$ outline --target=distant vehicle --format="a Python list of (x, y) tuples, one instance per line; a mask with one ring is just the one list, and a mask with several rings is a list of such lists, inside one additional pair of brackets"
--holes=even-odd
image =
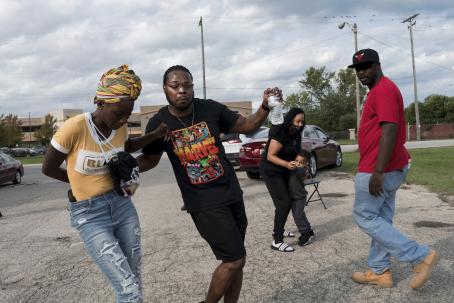
[(6, 154), (11, 155), (12, 153), (10, 148), (8, 147), (1, 147), (0, 150), (0, 152)]
[[(319, 168), (327, 167), (329, 166), (338, 167), (342, 165), (342, 153), (340, 145), (332, 138), (330, 138), (320, 127), (313, 125), (306, 125), (302, 133), (302, 140), (301, 145), (303, 149), (309, 152), (311, 156), (309, 162), (312, 176), (316, 175)], [(259, 179), (260, 177), (259, 167), (263, 152), (265, 148), (268, 137), (268, 132), (261, 137), (250, 141), (242, 145), (239, 155), (240, 169), (246, 171), (247, 176), (251, 179)]]
[(20, 184), (23, 176), (24, 172), (23, 166), (21, 162), (2, 152), (0, 152), (0, 184), (11, 182), (15, 184)]
[(14, 157), (25, 157), (30, 154), (29, 153), (27, 148), (11, 148), (9, 149), (10, 153), (9, 154)]
[(35, 155), (44, 155), (46, 150), (46, 148), (42, 146), (37, 146), (39, 147), (35, 147), (31, 148), (32, 153)]
[(257, 131), (252, 134), (247, 135), (234, 133), (224, 134), (222, 137), (222, 143), (228, 160), (235, 166), (239, 166), (239, 152), (242, 144), (246, 143), (252, 139), (263, 136), (264, 133), (266, 137), (269, 129), (266, 127), (260, 127)]

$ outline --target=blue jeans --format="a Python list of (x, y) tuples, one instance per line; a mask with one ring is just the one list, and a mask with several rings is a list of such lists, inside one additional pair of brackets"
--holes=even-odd
[(396, 193), (399, 187), (404, 181), (408, 172), (408, 167), (404, 167), (403, 169), (390, 172), (384, 174), (383, 193), (376, 197), (372, 196), (369, 192), (369, 182), (371, 175), (370, 173), (357, 173), (355, 180), (355, 202), (353, 210), (353, 215), (356, 222), (361, 229), (372, 238), (368, 259), (368, 265), (375, 273), (380, 274), (389, 269), (391, 265), (390, 259), (391, 255), (401, 261), (408, 262), (414, 264), (422, 262), (429, 253), (429, 248), (409, 239), (392, 225), (395, 208), (395, 201)]
[(141, 230), (136, 210), (130, 199), (119, 196), (116, 192), (110, 192), (100, 196), (86, 200), (69, 204), (71, 226), (77, 229), (88, 253), (111, 283), (115, 291), (117, 303), (124, 302), (142, 302), (141, 263), (142, 256), (140, 234)]

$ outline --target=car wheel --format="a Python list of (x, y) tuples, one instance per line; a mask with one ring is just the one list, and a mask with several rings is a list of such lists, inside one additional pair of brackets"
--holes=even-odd
[(343, 158), (341, 149), (339, 147), (336, 152), (336, 154), (335, 167), (339, 167), (341, 166), (343, 162)]
[(246, 172), (247, 177), (250, 179), (257, 180), (255, 179), (260, 179), (260, 173), (252, 172)]
[(21, 182), (21, 175), (20, 171), (16, 171), (16, 173), (15, 177), (13, 181), (14, 184), (20, 184)]
[(315, 155), (313, 154), (311, 154), (310, 161), (309, 166), (310, 164), (310, 172), (313, 177), (315, 177), (317, 173), (317, 160)]

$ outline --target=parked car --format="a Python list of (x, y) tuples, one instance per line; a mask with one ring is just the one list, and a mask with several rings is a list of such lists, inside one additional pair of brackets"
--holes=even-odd
[[(303, 149), (310, 153), (311, 156), (309, 162), (312, 176), (316, 175), (319, 168), (327, 167), (331, 166), (338, 167), (342, 165), (342, 153), (340, 145), (332, 138), (330, 138), (320, 127), (313, 125), (306, 125), (302, 133), (302, 140), (301, 145)], [(259, 166), (268, 138), (268, 133), (263, 137), (252, 140), (242, 145), (239, 155), (240, 169), (246, 171), (247, 176), (251, 179), (256, 179), (260, 178)]]
[(0, 152), (0, 184), (9, 182), (13, 182), (15, 184), (20, 184), (22, 179), (24, 172), (23, 166), (21, 162), (4, 153)]
[(0, 150), (0, 152), (5, 154), (12, 155), (11, 149), (8, 147), (1, 147)]
[(247, 135), (234, 133), (224, 134), (222, 137), (222, 143), (228, 160), (235, 166), (239, 166), (239, 152), (242, 144), (246, 143), (252, 139), (263, 137), (268, 135), (268, 127), (260, 127), (257, 131), (252, 134)]
[(14, 157), (27, 157), (25, 156), (29, 155), (27, 148), (21, 148), (17, 147), (15, 148), (10, 148), (10, 155)]
[(35, 147), (31, 148), (32, 154), (35, 155), (44, 155), (46, 151), (46, 148), (42, 146), (37, 146), (39, 147)]

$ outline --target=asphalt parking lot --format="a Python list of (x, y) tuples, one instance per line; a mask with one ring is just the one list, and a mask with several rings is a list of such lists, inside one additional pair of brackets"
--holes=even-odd
[[(351, 271), (365, 268), (369, 240), (353, 222), (351, 214), (353, 199), (353, 178), (347, 174), (324, 171), (320, 175), (321, 183), (320, 188), (328, 209), (324, 210), (320, 202), (309, 203), (307, 214), (316, 234), (316, 240), (309, 246), (297, 247), (294, 253), (281, 253), (270, 249), (274, 209), (263, 182), (249, 180), (243, 172), (237, 172), (244, 194), (249, 223), (246, 242), (248, 256), (240, 302), (452, 302), (454, 297), (454, 204), (442, 200), (436, 195), (419, 186), (405, 184), (399, 192), (395, 225), (411, 237), (438, 250), (442, 258), (430, 281), (417, 292), (408, 287), (411, 269), (408, 264), (393, 262), (394, 289), (383, 289), (355, 284), (350, 278)], [(27, 167), (23, 186), (0, 186), (0, 208), (3, 214), (0, 223), (0, 302), (113, 302), (113, 292), (93, 263), (87, 256), (77, 234), (69, 226), (65, 195), (68, 186), (37, 175), (34, 180), (29, 179), (33, 168)], [(217, 263), (207, 245), (199, 236), (188, 214), (180, 211), (182, 200), (166, 159), (159, 166), (142, 177), (142, 184), (134, 199), (142, 225), (144, 302), (198, 302), (203, 299), (213, 270)], [(297, 230), (290, 215), (286, 228)], [(296, 245), (296, 238), (288, 242)]]

